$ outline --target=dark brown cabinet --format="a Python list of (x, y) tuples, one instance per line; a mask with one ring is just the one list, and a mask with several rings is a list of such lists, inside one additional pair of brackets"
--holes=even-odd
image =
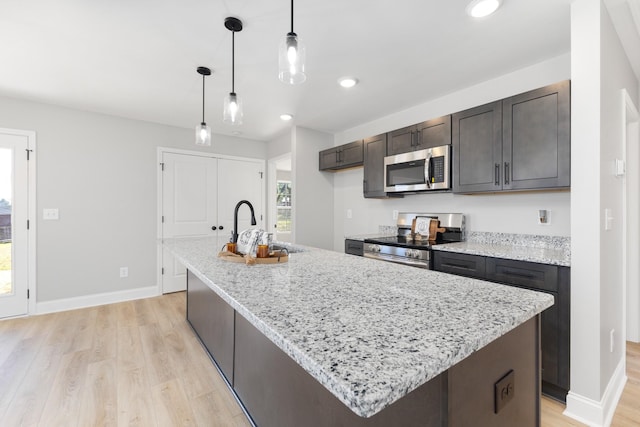
[(382, 198), (389, 197), (389, 194), (384, 191), (384, 158), (387, 154), (387, 134), (383, 134), (367, 138), (363, 140), (364, 154), (363, 194), (365, 198)]
[(569, 387), (570, 345), (570, 268), (562, 266), (549, 265), (530, 262), (439, 251), (434, 251), (434, 270), (464, 276), (477, 278), (504, 284), (548, 293), (554, 296), (555, 304), (541, 314), (542, 391), (546, 395), (565, 401)]
[(396, 130), (388, 133), (387, 146), (387, 155), (392, 155), (439, 146), (451, 144), (451, 116), (447, 115), (439, 118), (428, 120), (419, 124)]
[(324, 171), (333, 171), (362, 165), (364, 160), (363, 155), (363, 140), (357, 141), (322, 151), (319, 154), (319, 170)]
[(458, 113), (452, 115), (452, 136), (454, 172), (453, 192), (460, 193), (488, 192), (508, 190), (525, 190), (555, 188), (566, 188), (570, 186), (570, 81), (565, 81), (551, 85)]
[(350, 239), (345, 239), (345, 253), (348, 254), (360, 256), (363, 256), (364, 252), (364, 242), (362, 241)]
[(207, 350), (214, 359), (218, 367), (229, 383), (233, 386), (234, 362), (234, 342), (235, 310), (230, 306), (195, 275), (187, 269), (187, 319)]

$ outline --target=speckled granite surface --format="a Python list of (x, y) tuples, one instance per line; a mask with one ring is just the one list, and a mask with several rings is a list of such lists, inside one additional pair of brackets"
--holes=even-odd
[(390, 236), (396, 236), (398, 233), (398, 228), (395, 226), (388, 226), (380, 225), (379, 228), (378, 233), (366, 234), (345, 236), (345, 239), (349, 239), (353, 240), (364, 241), (365, 239), (369, 239), (385, 237)]
[(564, 266), (570, 266), (571, 259), (570, 248), (570, 238), (568, 237), (530, 235), (499, 233), (467, 232), (467, 241), (463, 242), (439, 245), (433, 246), (434, 250), (462, 253), (533, 262), (545, 264)]
[(215, 257), (222, 241), (209, 238), (168, 239), (163, 244), (192, 271), (252, 324), (358, 415), (368, 418), (458, 362), (553, 304), (553, 297), (546, 294), (329, 251), (302, 247), (284, 264), (248, 266), (224, 261)]

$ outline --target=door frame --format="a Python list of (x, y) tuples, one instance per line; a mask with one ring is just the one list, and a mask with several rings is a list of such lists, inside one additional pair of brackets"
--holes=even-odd
[[(162, 221), (161, 221), (163, 205), (162, 168), (162, 161), (164, 153), (169, 153), (221, 159), (244, 161), (250, 161), (262, 164), (266, 174), (265, 159), (225, 155), (209, 152), (168, 147), (157, 147), (157, 154), (156, 158), (157, 162), (156, 187), (157, 191), (156, 218), (156, 236), (158, 243), (156, 251), (156, 261), (157, 265), (156, 272), (156, 281), (157, 295), (163, 295), (162, 282), (162, 268), (163, 264), (162, 237)], [(268, 218), (269, 203), (265, 197), (266, 185), (267, 179), (263, 179), (262, 191), (263, 210)]]
[[(623, 272), (623, 295), (622, 308), (623, 318), (622, 351), (626, 367), (626, 340), (640, 342), (640, 271), (637, 260), (629, 261), (629, 255), (636, 256), (640, 255), (640, 246), (638, 238), (640, 237), (640, 204), (638, 200), (638, 195), (640, 191), (640, 138), (640, 115), (637, 108), (626, 89), (622, 89), (622, 141), (623, 159), (626, 170), (623, 182)], [(628, 238), (629, 232), (633, 232), (635, 236)]]
[(26, 316), (36, 313), (37, 306), (36, 255), (36, 233), (37, 227), (36, 204), (36, 162), (37, 158), (36, 143), (36, 131), (30, 131), (6, 128), (0, 128), (0, 133), (18, 136), (22, 136), (27, 138), (27, 149), (30, 150), (27, 166), (28, 175), (27, 178), (27, 219), (29, 225), (27, 239), (27, 288), (29, 292)]

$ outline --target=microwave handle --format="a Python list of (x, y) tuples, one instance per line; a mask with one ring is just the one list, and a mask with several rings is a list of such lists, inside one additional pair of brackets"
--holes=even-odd
[(425, 181), (427, 185), (428, 188), (431, 188), (431, 162), (432, 156), (430, 152), (426, 157), (425, 162), (425, 170), (424, 168)]

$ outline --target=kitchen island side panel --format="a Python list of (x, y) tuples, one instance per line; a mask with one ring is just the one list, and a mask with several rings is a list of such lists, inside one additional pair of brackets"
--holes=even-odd
[(234, 390), (257, 426), (264, 427), (378, 427), (401, 426), (439, 427), (447, 425), (447, 376), (446, 372), (438, 376), (371, 417), (364, 418), (357, 415), (339, 400), (292, 359), (275, 345), (239, 314), (236, 321), (235, 384)]
[(229, 383), (233, 385), (234, 332), (235, 310), (229, 305), (189, 270), (187, 270), (187, 319), (203, 344)]

